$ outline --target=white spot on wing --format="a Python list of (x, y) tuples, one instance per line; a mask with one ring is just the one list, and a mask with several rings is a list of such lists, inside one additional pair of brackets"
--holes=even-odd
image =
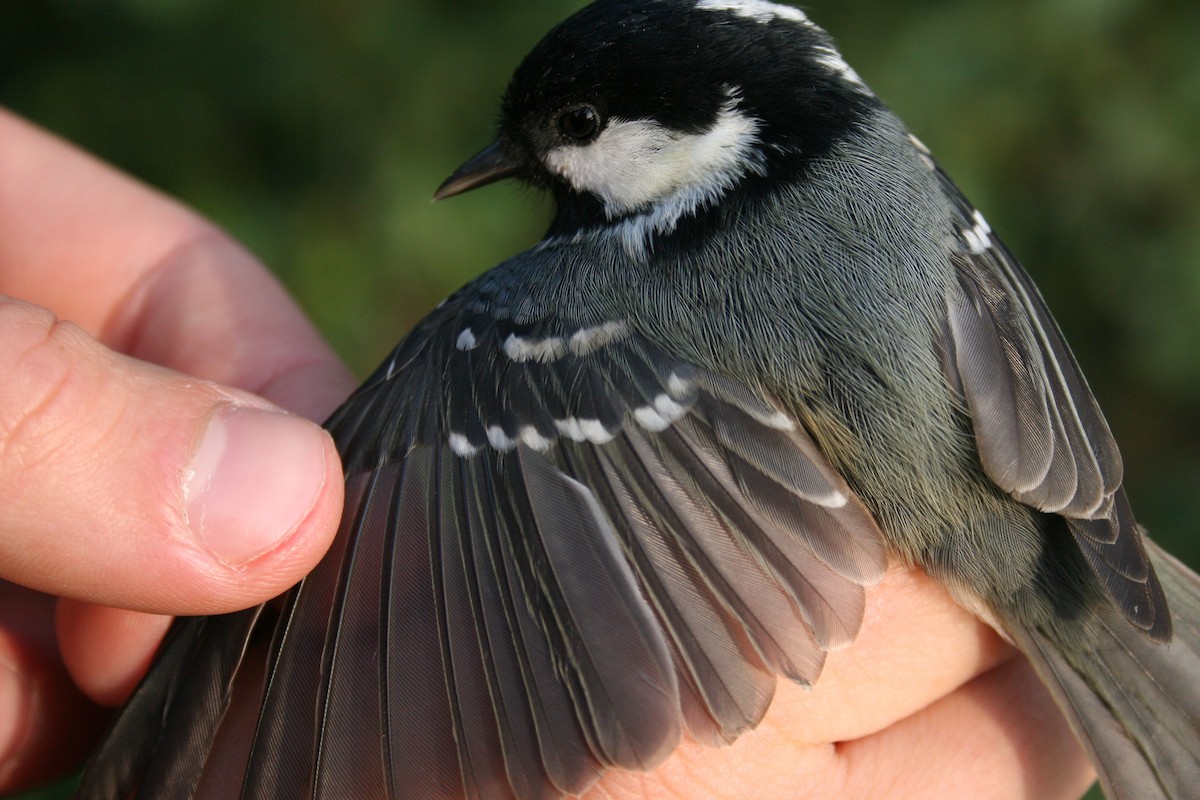
[(679, 397), (687, 395), (692, 390), (692, 383), (672, 372), (668, 377), (667, 387), (672, 396)]
[(666, 394), (661, 394), (655, 397), (653, 404), (635, 409), (633, 413), (636, 420), (646, 429), (653, 432), (659, 432), (664, 430), (687, 413), (687, 409), (675, 401)]
[(511, 334), (503, 341), (503, 349), (510, 359), (520, 362), (529, 361), (537, 361), (546, 362), (554, 360), (564, 355), (567, 350), (567, 342), (560, 337), (548, 337), (544, 339), (530, 339)]
[(477, 339), (472, 329), (468, 327), (463, 329), (457, 338), (456, 345), (457, 349), (461, 351), (466, 351), (473, 350), (478, 344)]
[(839, 508), (843, 507), (849, 502), (849, 495), (832, 488), (829, 492), (823, 495), (811, 497), (810, 499), (823, 507), (830, 508)]
[(542, 452), (548, 450), (552, 443), (552, 440), (545, 437), (533, 426), (523, 426), (519, 432), (520, 441), (532, 449)]
[(795, 429), (795, 423), (792, 418), (780, 411), (767, 416), (761, 416), (755, 415), (755, 417), (761, 424), (774, 429), (784, 431), (789, 431)]
[(655, 407), (660, 413), (669, 418), (672, 422), (680, 418), (687, 413), (687, 408), (677, 402), (672, 398), (666, 394), (660, 394), (655, 399)]
[[(580, 329), (567, 338), (556, 336), (534, 339), (511, 334), (502, 342), (503, 350), (510, 359), (520, 362), (529, 361), (551, 362), (570, 353), (579, 356), (584, 356), (628, 335), (628, 327), (623, 320), (605, 322), (601, 325)], [(468, 329), (459, 336), (459, 349), (470, 349), (463, 346), (464, 335), (469, 334), (472, 348), (476, 344), (473, 332)]]
[(970, 229), (963, 229), (962, 234), (970, 252), (977, 255), (983, 253), (991, 247), (991, 230), (983, 215), (976, 209), (973, 213), (974, 226)]
[(564, 436), (574, 441), (580, 442), (588, 440), (583, 431), (580, 420), (572, 417), (561, 420), (555, 420), (554, 423), (558, 431)]
[(598, 444), (606, 444), (614, 438), (615, 433), (607, 430), (598, 419), (580, 419), (572, 417), (561, 420), (555, 420), (554, 424), (561, 434), (574, 441), (581, 442), (586, 441)]
[(499, 451), (504, 452), (515, 449), (517, 442), (509, 437), (500, 426), (489, 426), (486, 431), (487, 437), (492, 447)]
[(611, 321), (589, 328), (584, 328), (571, 335), (568, 342), (570, 351), (576, 355), (583, 356), (622, 338), (628, 334), (628, 327), (624, 321)]
[(784, 19), (810, 26), (811, 22), (803, 12), (796, 8), (762, 0), (699, 0), (694, 7), (698, 10), (715, 11), (727, 11), (732, 12), (742, 17), (752, 19), (761, 24), (767, 23), (774, 19)]
[(455, 432), (450, 432), (448, 442), (453, 452), (458, 455), (464, 457), (469, 457), (473, 456), (478, 452), (478, 448), (472, 445), (468, 439), (464, 434)]
[(936, 165), (932, 157), (931, 150), (916, 136), (910, 133), (908, 137), (910, 141), (916, 149), (919, 157), (925, 167), (931, 171), (935, 169)]

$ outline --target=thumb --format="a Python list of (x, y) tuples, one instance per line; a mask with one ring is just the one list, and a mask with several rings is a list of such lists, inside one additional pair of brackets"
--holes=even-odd
[(174, 373), (109, 351), (73, 324), (58, 321), (47, 311), (15, 300), (0, 301), (0, 447), (0, 573), (0, 577), (46, 593), (99, 604), (167, 614), (220, 614), (266, 600), (298, 581), (320, 558), (336, 531), (342, 500), (339, 460), (329, 436), (314, 423), (285, 413), (255, 396)]

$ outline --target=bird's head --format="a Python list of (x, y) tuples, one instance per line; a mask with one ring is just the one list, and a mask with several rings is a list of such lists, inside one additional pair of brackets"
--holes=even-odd
[(436, 198), (447, 197), (510, 176), (551, 191), (558, 206), (552, 236), (625, 226), (636, 236), (671, 235), (681, 223), (717, 209), (729, 195), (763, 193), (782, 182), (802, 180), (805, 166), (826, 153), (879, 103), (838, 53), (829, 37), (796, 8), (761, 0), (598, 0), (553, 29), (518, 66), (505, 95), (497, 140), (459, 168), (438, 190)]

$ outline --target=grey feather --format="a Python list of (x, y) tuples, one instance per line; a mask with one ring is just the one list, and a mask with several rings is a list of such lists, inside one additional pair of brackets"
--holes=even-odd
[(1108, 797), (1153, 800), (1193, 797), (1200, 786), (1200, 701), (1195, 690), (1200, 664), (1200, 631), (1195, 622), (1200, 616), (1200, 578), (1147, 540), (1156, 569), (1171, 598), (1175, 636), (1169, 646), (1154, 644), (1112, 612), (1101, 615), (1088, 625), (1086, 641), (1066, 644), (1045, 632), (1014, 629), (1015, 637), (1057, 698), (1096, 766)]
[[(1126, 618), (1158, 642), (1170, 641), (1171, 625), (1165, 596), (1151, 565), (1121, 485), (1123, 466), (1117, 448), (1073, 357), (1027, 276), (1001, 243), (989, 233), (989, 246), (982, 253), (954, 255), (959, 285), (947, 298), (948, 338), (944, 350), (953, 363), (948, 366), (969, 408), (982, 464), (989, 478), (1015, 498), (1042, 511), (1064, 515), (1078, 545), (1101, 585)], [(971, 218), (968, 205), (942, 175), (949, 196), (956, 201), (962, 226)]]

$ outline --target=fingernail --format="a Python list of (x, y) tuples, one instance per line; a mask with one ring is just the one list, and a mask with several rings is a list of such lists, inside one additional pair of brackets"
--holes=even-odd
[(214, 413), (198, 447), (183, 486), (189, 525), (202, 547), (230, 566), (240, 566), (271, 550), (288, 537), (310, 512), (324, 483), (326, 469), (323, 436), (319, 429), (302, 418), (262, 410), (227, 406)]

